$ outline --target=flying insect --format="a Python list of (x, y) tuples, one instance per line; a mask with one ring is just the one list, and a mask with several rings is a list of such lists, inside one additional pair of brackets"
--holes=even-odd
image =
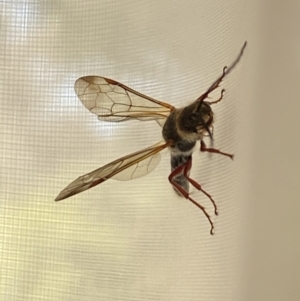
[(155, 120), (162, 128), (162, 135), (164, 140), (147, 148), (125, 156), (103, 166), (76, 179), (60, 192), (54, 201), (60, 201), (93, 187), (109, 179), (124, 180), (131, 180), (149, 174), (158, 164), (160, 160), (159, 152), (166, 148), (170, 149), (171, 159), (171, 173), (168, 178), (177, 194), (187, 199), (203, 211), (211, 226), (210, 234), (213, 234), (214, 226), (210, 216), (202, 205), (195, 201), (189, 194), (189, 188), (190, 184), (209, 198), (214, 207), (214, 214), (218, 215), (217, 206), (211, 195), (202, 188), (200, 184), (189, 177), (192, 164), (192, 154), (198, 140), (200, 143), (200, 151), (220, 154), (233, 159), (233, 155), (221, 151), (212, 147), (207, 147), (204, 141), (204, 137), (208, 136), (213, 139), (212, 129), (214, 120), (214, 115), (211, 106), (222, 100), (225, 90), (221, 90), (219, 99), (212, 101), (208, 101), (209, 94), (218, 88), (223, 79), (231, 72), (241, 59), (247, 42), (245, 42), (238, 56), (229, 67), (225, 66), (221, 75), (208, 89), (208, 90), (189, 105), (181, 108), (177, 108), (165, 102), (159, 101), (136, 91), (115, 80), (98, 76), (88, 76), (79, 78), (75, 83), (75, 91), (84, 106), (92, 113), (97, 115), (99, 120), (114, 122), (122, 122), (128, 120), (137, 120), (144, 121)]

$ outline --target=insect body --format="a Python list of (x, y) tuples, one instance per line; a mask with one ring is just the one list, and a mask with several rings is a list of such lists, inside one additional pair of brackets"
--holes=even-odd
[(201, 185), (189, 177), (192, 164), (192, 153), (197, 141), (200, 141), (200, 150), (213, 153), (218, 153), (233, 158), (233, 155), (225, 153), (213, 148), (207, 148), (203, 140), (204, 136), (208, 134), (212, 140), (212, 128), (214, 117), (211, 105), (219, 102), (223, 98), (224, 90), (222, 90), (220, 98), (211, 102), (206, 100), (211, 92), (218, 88), (224, 77), (229, 74), (239, 61), (246, 46), (246, 41), (238, 57), (228, 68), (224, 66), (222, 74), (209, 88), (206, 92), (191, 104), (185, 107), (178, 109), (167, 103), (156, 100), (140, 93), (116, 81), (104, 77), (90, 76), (79, 78), (75, 83), (75, 91), (85, 107), (93, 113), (97, 115), (100, 120), (118, 122), (135, 119), (143, 121), (156, 120), (162, 127), (162, 133), (164, 140), (152, 146), (132, 154), (123, 157), (76, 179), (60, 192), (55, 201), (59, 201), (84, 191), (111, 178), (119, 180), (129, 180), (143, 176), (151, 172), (158, 164), (160, 160), (160, 151), (166, 148), (170, 148), (171, 158), (171, 172), (169, 180), (176, 192), (190, 201), (203, 211), (211, 226), (211, 234), (213, 234), (213, 222), (203, 206), (189, 196), (189, 184), (201, 191), (211, 200), (217, 216), (217, 207), (211, 195), (202, 189)]

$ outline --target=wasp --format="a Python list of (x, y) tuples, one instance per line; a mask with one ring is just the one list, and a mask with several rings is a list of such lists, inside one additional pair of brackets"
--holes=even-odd
[(192, 164), (192, 154), (197, 141), (200, 141), (200, 151), (220, 154), (233, 159), (233, 155), (221, 151), (212, 147), (207, 147), (204, 141), (204, 136), (209, 136), (212, 142), (213, 136), (212, 132), (214, 116), (211, 106), (222, 100), (225, 90), (221, 91), (219, 99), (212, 101), (207, 100), (210, 93), (218, 88), (223, 79), (231, 72), (241, 59), (247, 42), (245, 42), (238, 56), (229, 67), (225, 66), (221, 75), (213, 83), (206, 92), (189, 105), (181, 108), (177, 108), (165, 102), (159, 101), (136, 91), (115, 80), (98, 76), (88, 76), (79, 78), (75, 83), (75, 91), (84, 106), (92, 113), (96, 114), (99, 120), (114, 122), (121, 122), (129, 120), (137, 120), (144, 121), (155, 120), (162, 128), (162, 135), (164, 140), (147, 148), (125, 156), (76, 179), (60, 192), (54, 201), (60, 201), (91, 188), (111, 178), (118, 180), (131, 180), (148, 174), (160, 163), (160, 156), (159, 152), (166, 148), (170, 149), (171, 161), (171, 173), (168, 178), (176, 193), (185, 198), (201, 209), (209, 222), (211, 227), (210, 233), (213, 234), (214, 226), (210, 216), (204, 207), (193, 199), (189, 193), (189, 185), (191, 185), (208, 197), (214, 207), (214, 214), (218, 215), (217, 205), (211, 195), (202, 188), (200, 184), (189, 177)]

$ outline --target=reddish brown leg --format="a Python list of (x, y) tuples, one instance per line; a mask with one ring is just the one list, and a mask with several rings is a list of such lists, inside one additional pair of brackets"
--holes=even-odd
[(211, 148), (207, 148), (207, 147), (203, 140), (201, 140), (200, 145), (201, 143), (200, 150), (203, 152), (217, 153), (231, 158), (232, 160), (234, 156), (233, 154), (226, 153), (221, 151), (217, 149)]
[[(175, 177), (183, 172), (185, 176), (189, 171), (191, 167), (191, 163), (185, 163), (175, 169), (169, 176), (169, 180), (170, 182), (177, 190), (181, 195), (190, 201), (200, 209), (201, 209), (204, 214), (207, 218), (211, 226), (210, 234), (213, 235), (214, 226), (212, 221), (209, 215), (206, 211), (205, 208), (190, 197), (188, 192), (184, 189), (177, 183), (174, 180)], [(200, 187), (200, 190), (206, 194), (207, 196), (207, 193), (202, 190), (200, 185), (196, 182), (188, 177), (187, 176), (187, 180), (196, 188)], [(188, 164), (189, 164), (189, 168), (188, 169)], [(214, 200), (213, 203), (215, 205)]]
[(213, 104), (215, 104), (221, 101), (223, 98), (225, 91), (225, 89), (223, 89), (221, 90), (221, 94), (220, 98), (214, 101), (208, 102), (210, 105)]
[(218, 214), (217, 206), (211, 195), (208, 193), (203, 189), (202, 188), (200, 184), (189, 177), (189, 172), (192, 166), (192, 158), (191, 156), (185, 164), (184, 163), (185, 167), (184, 170), (184, 175), (187, 179), (195, 188), (203, 193), (209, 198), (213, 205), (215, 210), (215, 215), (219, 215)]

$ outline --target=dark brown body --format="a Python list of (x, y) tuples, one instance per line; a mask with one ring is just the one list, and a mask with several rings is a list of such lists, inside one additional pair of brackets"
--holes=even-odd
[[(165, 122), (162, 133), (165, 141), (173, 141), (170, 147), (171, 155), (171, 170), (173, 171), (180, 166), (186, 163), (191, 158), (194, 146), (198, 140), (202, 140), (204, 135), (209, 132), (209, 128), (213, 122), (213, 113), (210, 106), (207, 102), (202, 102), (196, 101), (189, 106), (179, 109), (174, 109)], [(189, 183), (182, 172), (175, 176), (173, 180), (187, 192), (189, 192)], [(178, 192), (176, 187), (174, 191)]]

